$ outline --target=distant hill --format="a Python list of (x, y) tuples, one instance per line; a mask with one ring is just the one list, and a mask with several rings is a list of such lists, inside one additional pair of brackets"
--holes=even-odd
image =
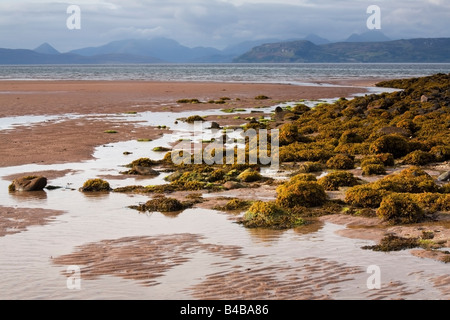
[(85, 57), (78, 55), (69, 53), (61, 54), (43, 54), (32, 50), (18, 49), (0, 49), (0, 64), (7, 65), (11, 65), (15, 64), (20, 65), (43, 64), (111, 64), (134, 63), (160, 63), (161, 60), (150, 57), (145, 57), (122, 54), (112, 54), (98, 55), (90, 57)]
[(307, 40), (266, 44), (254, 48), (250, 51), (233, 60), (234, 62), (245, 63), (331, 63), (386, 63), (390, 62), (405, 63), (427, 63), (450, 62), (450, 38), (437, 38), (433, 39), (420, 39), (400, 40), (385, 42), (345, 42), (317, 45)]
[(315, 34), (309, 34), (308, 36), (303, 39), (311, 42), (316, 45), (318, 45), (327, 44), (331, 42), (327, 39), (321, 37)]
[(368, 31), (364, 33), (360, 34), (353, 34), (346, 40), (343, 42), (381, 42), (392, 41), (392, 39), (391, 39), (378, 30), (371, 30), (373, 31)]
[(49, 44), (48, 43), (44, 43), (32, 51), (39, 53), (44, 54), (56, 55), (61, 53), (58, 51), (53, 47)]
[(221, 56), (221, 51), (215, 48), (203, 47), (189, 48), (180, 44), (174, 40), (163, 38), (157, 38), (150, 40), (141, 40), (131, 39), (119, 41), (115, 41), (99, 47), (89, 47), (71, 51), (70, 53), (77, 54), (83, 56), (91, 56), (109, 54), (128, 54), (145, 57), (151, 57), (156, 58), (162, 61), (176, 63), (196, 62), (201, 61), (208, 60), (208, 57)]

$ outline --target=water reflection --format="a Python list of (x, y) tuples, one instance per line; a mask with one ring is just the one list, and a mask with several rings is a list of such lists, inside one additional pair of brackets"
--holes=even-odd
[(262, 243), (271, 244), (277, 242), (282, 236), (286, 231), (287, 230), (276, 230), (266, 229), (257, 228), (253, 229), (248, 229), (248, 231), (255, 243)]
[[(46, 191), (35, 191), (31, 192), (10, 192), (9, 195), (16, 201), (21, 203), (24, 202), (36, 201), (40, 202), (43, 200), (47, 200), (48, 196)], [(41, 202), (44, 204), (46, 201)]]

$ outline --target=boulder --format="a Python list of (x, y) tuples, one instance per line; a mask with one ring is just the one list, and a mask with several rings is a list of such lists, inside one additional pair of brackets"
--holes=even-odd
[(211, 129), (221, 129), (220, 125), (218, 123), (214, 122), (212, 122), (211, 127)]
[(159, 174), (159, 172), (153, 169), (148, 167), (138, 166), (134, 166), (132, 170), (133, 171), (138, 175), (147, 176), (158, 176)]
[(47, 178), (38, 176), (31, 176), (27, 177), (22, 177), (14, 180), (10, 186), (9, 185), (9, 190), (12, 191), (28, 192), (35, 191), (41, 191), (46, 187), (47, 183)]
[(226, 190), (233, 190), (242, 188), (242, 185), (240, 183), (232, 181), (230, 181), (226, 182), (223, 186)]
[(275, 110), (275, 113), (280, 114), (278, 113), (283, 113), (283, 111), (282, 107), (278, 106)]
[(405, 137), (409, 137), (411, 135), (411, 131), (410, 133), (409, 130), (403, 128), (395, 127), (383, 127), (385, 128), (381, 128), (378, 132), (379, 133), (387, 135), (396, 134), (401, 135)]
[(438, 177), (438, 181), (444, 182), (449, 181), (450, 181), (450, 171), (449, 171), (445, 173), (444, 173)]

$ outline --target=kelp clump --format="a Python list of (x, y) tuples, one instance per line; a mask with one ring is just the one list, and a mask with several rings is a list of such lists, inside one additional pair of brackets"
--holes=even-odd
[(348, 172), (342, 171), (336, 171), (338, 172), (333, 172), (318, 180), (318, 183), (327, 191), (334, 191), (339, 190), (340, 187), (350, 187), (354, 186), (358, 184), (358, 179), (352, 174)]
[(277, 198), (276, 203), (280, 206), (286, 208), (293, 208), (298, 206), (309, 207), (314, 207), (323, 205), (327, 199), (327, 196), (324, 189), (321, 185), (316, 182), (307, 181), (303, 181), (295, 177), (288, 182), (282, 185), (277, 188)]
[(160, 197), (150, 200), (146, 203), (135, 208), (138, 210), (143, 212), (147, 211), (154, 212), (176, 212), (184, 210), (186, 208), (185, 205), (178, 200), (173, 198)]
[(218, 206), (214, 207), (215, 210), (228, 211), (247, 210), (249, 209), (253, 202), (251, 201), (244, 200), (238, 199), (231, 199), (223, 206)]
[(335, 156), (328, 160), (326, 164), (328, 168), (332, 169), (341, 170), (353, 169), (355, 164), (353, 159), (346, 155), (342, 154), (339, 154)]
[(248, 169), (243, 172), (237, 177), (240, 181), (245, 182), (253, 182), (260, 181), (262, 178), (261, 174), (255, 170), (251, 169)]
[(382, 200), (380, 207), (377, 211), (377, 215), (384, 221), (386, 221), (392, 224), (404, 224), (415, 223), (423, 221), (425, 217), (425, 213), (420, 207), (413, 199), (413, 198), (406, 194), (399, 194), (395, 193), (389, 195)]
[(360, 185), (349, 189), (346, 193), (345, 202), (352, 205), (357, 207), (368, 208), (378, 208), (382, 202), (383, 198), (388, 192), (384, 190), (377, 189), (371, 185)]
[(100, 179), (93, 179), (86, 181), (82, 187), (80, 189), (81, 192), (107, 192), (112, 190), (109, 183), (107, 181)]
[(281, 229), (287, 229), (300, 226), (306, 222), (300, 217), (287, 211), (274, 202), (266, 202), (258, 201), (253, 204), (245, 215), (242, 221), (243, 225), (248, 228), (258, 228)]

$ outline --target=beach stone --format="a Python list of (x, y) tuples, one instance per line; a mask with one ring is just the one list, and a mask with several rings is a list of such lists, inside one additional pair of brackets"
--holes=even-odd
[(212, 122), (211, 127), (211, 129), (221, 129), (221, 126), (216, 122)]
[(157, 171), (152, 169), (153, 168), (138, 166), (134, 166), (133, 169), (134, 173), (135, 171), (138, 175), (147, 176), (157, 176), (160, 174)]
[(423, 95), (422, 94), (421, 101), (423, 103), (428, 102), (428, 100), (429, 100), (427, 96)]
[(450, 171), (449, 171), (445, 173), (444, 173), (438, 177), (438, 181), (444, 182), (449, 181), (450, 181)]
[(408, 137), (412, 134), (407, 129), (396, 127), (384, 127), (379, 130), (379, 133), (388, 135), (392, 134), (396, 134), (401, 135), (407, 137)]
[(229, 190), (233, 190), (237, 189), (242, 188), (242, 185), (240, 183), (232, 181), (230, 181), (226, 182), (223, 186), (225, 189)]
[(10, 190), (14, 191), (27, 192), (37, 191), (41, 191), (46, 187), (47, 183), (47, 178), (43, 177), (20, 177), (22, 178), (15, 179), (12, 183), (10, 187)]
[(282, 108), (278, 106), (275, 110), (275, 113), (280, 114), (278, 113), (283, 113), (283, 109)]

